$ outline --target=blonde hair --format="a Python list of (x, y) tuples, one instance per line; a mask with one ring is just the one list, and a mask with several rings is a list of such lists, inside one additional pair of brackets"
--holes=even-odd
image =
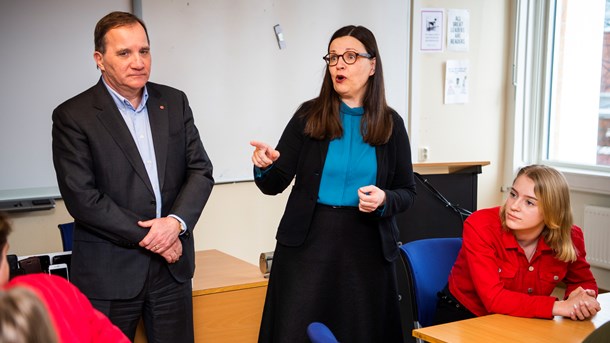
[(20, 287), (14, 287), (7, 291), (0, 291), (0, 342), (7, 343), (57, 343), (58, 339), (48, 313), (47, 309), (38, 296), (28, 289)]
[[(572, 262), (576, 260), (578, 253), (573, 244), (571, 237), (571, 232), (573, 224), (573, 219), (570, 202), (569, 187), (566, 179), (561, 173), (552, 167), (541, 165), (530, 165), (520, 169), (515, 178), (515, 180), (521, 176), (526, 176), (534, 182), (534, 192), (537, 198), (544, 220), (545, 227), (541, 234), (546, 244), (553, 249), (556, 258), (564, 262)], [(507, 229), (505, 219), (506, 203), (502, 206), (500, 215), (503, 228)]]

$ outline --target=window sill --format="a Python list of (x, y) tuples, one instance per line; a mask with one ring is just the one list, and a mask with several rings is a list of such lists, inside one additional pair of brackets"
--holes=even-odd
[(574, 169), (568, 168), (557, 168), (565, 175), (571, 190), (607, 195), (610, 195), (610, 175), (607, 173)]

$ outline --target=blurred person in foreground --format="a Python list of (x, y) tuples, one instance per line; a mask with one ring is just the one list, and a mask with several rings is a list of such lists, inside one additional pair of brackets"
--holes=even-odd
[[(0, 286), (6, 291), (11, 292), (15, 288), (24, 288), (37, 295), (44, 305), (57, 335), (58, 342), (67, 343), (78, 343), (82, 342), (101, 343), (113, 342), (114, 343), (129, 342), (128, 338), (115, 326), (111, 323), (106, 316), (95, 309), (84, 295), (73, 285), (62, 277), (41, 273), (18, 276), (9, 281), (10, 269), (7, 259), (9, 245), (7, 240), (11, 227), (6, 214), (0, 213)], [(32, 324), (32, 328), (45, 325), (44, 321)], [(0, 312), (5, 315), (6, 308), (1, 308)], [(48, 335), (49, 333), (40, 332), (41, 335)], [(15, 306), (25, 306), (25, 304), (18, 304)]]
[(5, 343), (58, 343), (57, 336), (46, 307), (37, 295), (25, 288), (19, 287), (14, 287), (7, 291), (0, 290), (0, 342)]

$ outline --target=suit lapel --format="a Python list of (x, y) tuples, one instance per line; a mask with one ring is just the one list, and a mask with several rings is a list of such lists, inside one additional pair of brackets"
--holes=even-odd
[(131, 134), (125, 122), (111, 96), (103, 83), (100, 79), (96, 87), (96, 94), (94, 106), (99, 110), (97, 117), (104, 127), (112, 137), (116, 144), (123, 152), (125, 156), (135, 171), (145, 184), (152, 194), (154, 194), (153, 189), (143, 162), (139, 152)]
[(149, 96), (147, 104), (147, 107), (155, 152), (160, 189), (163, 189), (168, 150), (169, 136), (169, 120), (168, 105), (164, 100), (160, 98), (160, 94), (149, 84), (148, 89)]
[(329, 139), (325, 139), (321, 141), (319, 140), (312, 140), (318, 145), (319, 153), (319, 168), (320, 172), (322, 171), (325, 164), (326, 159), (329, 147), (330, 141)]
[(386, 160), (387, 156), (386, 149), (387, 151), (387, 143), (379, 146), (375, 146), (377, 165), (377, 176), (376, 185), (379, 187), (385, 187), (387, 180), (387, 164)]

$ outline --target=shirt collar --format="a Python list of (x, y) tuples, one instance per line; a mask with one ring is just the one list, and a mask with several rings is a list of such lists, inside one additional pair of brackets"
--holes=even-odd
[(340, 108), (340, 112), (348, 115), (355, 116), (362, 116), (364, 113), (364, 108), (362, 107), (358, 107), (352, 108), (347, 105), (342, 101), (341, 100)]
[[(508, 250), (511, 249), (518, 249), (518, 243), (514, 235), (510, 230), (506, 230), (502, 227), (502, 239), (504, 247)], [(552, 248), (548, 246), (541, 234), (537, 244), (536, 250), (543, 251), (552, 250)]]
[(123, 109), (129, 109), (139, 114), (146, 106), (147, 101), (148, 97), (147, 87), (144, 85), (143, 91), (142, 100), (139, 105), (135, 110), (128, 100), (113, 89), (106, 83), (102, 76), (102, 80), (105, 86), (111, 94), (114, 101), (118, 108)]

